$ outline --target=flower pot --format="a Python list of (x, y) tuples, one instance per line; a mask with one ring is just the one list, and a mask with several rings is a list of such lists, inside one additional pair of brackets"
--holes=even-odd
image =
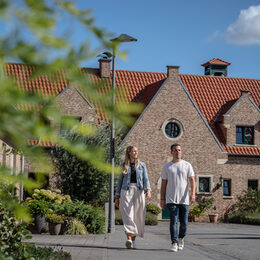
[(52, 235), (58, 235), (60, 232), (61, 228), (61, 224), (59, 223), (60, 224), (54, 223), (49, 223), (49, 233)]
[(45, 217), (40, 215), (36, 215), (34, 218), (35, 224), (36, 229), (39, 234), (40, 234), (46, 230), (46, 222)]
[(61, 229), (59, 235), (63, 235), (66, 234), (67, 230), (67, 225), (64, 223), (61, 224)]
[(209, 214), (209, 219), (211, 223), (217, 223), (218, 219), (218, 213), (212, 213), (214, 214)]

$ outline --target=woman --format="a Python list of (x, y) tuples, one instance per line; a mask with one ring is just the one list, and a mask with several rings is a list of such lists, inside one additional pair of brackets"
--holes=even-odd
[(140, 161), (138, 157), (138, 149), (133, 146), (128, 146), (126, 150), (125, 159), (123, 166), (124, 168), (123, 172), (120, 176), (118, 182), (116, 192), (116, 199), (115, 201), (116, 207), (120, 208), (121, 213), (127, 238), (126, 245), (127, 249), (136, 248), (135, 239), (137, 235), (143, 237), (144, 233), (145, 215), (146, 211), (145, 204), (145, 197), (150, 200), (151, 196), (151, 190), (146, 167), (145, 163)]

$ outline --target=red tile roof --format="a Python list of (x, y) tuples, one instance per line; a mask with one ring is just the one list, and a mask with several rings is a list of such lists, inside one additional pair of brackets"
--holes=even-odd
[(214, 58), (209, 61), (203, 64), (201, 64), (201, 66), (214, 65), (225, 65), (227, 66), (231, 64), (231, 63), (225, 61), (218, 58)]
[(60, 71), (55, 74), (52, 80), (44, 74), (34, 79), (29, 78), (34, 74), (32, 73), (36, 70), (36, 66), (17, 63), (8, 63), (4, 65), (4, 69), (6, 76), (10, 76), (14, 78), (18, 84), (23, 90), (35, 92), (39, 92), (43, 95), (51, 95), (53, 96), (59, 94), (68, 84), (65, 76), (63, 71)]
[(215, 117), (222, 106), (227, 102), (238, 99), (241, 95), (241, 90), (249, 90), (252, 98), (256, 105), (260, 106), (260, 79), (251, 79), (237, 78), (212, 76), (196, 75), (191, 75), (179, 74), (180, 78), (195, 101), (200, 110), (208, 123), (212, 123)]
[[(256, 105), (260, 106), (260, 80), (256, 79), (251, 79), (222, 77), (198, 75), (192, 75), (180, 74), (179, 76), (184, 85), (187, 89), (200, 110), (202, 114), (216, 135), (223, 147), (228, 153), (241, 154), (260, 154), (260, 147), (227, 146), (221, 132), (215, 123), (215, 120), (220, 121), (223, 115), (241, 95), (241, 90), (249, 90), (252, 98)], [(130, 102), (142, 102), (147, 106), (162, 85), (167, 76), (167, 73), (144, 72), (138, 71), (116, 70), (116, 85), (118, 90), (117, 95), (117, 101), (129, 103)], [(34, 66), (14, 63), (9, 63), (5, 65), (5, 71), (7, 76), (13, 76), (16, 80), (21, 88), (27, 91), (39, 91), (44, 95), (57, 95), (69, 85), (63, 71), (60, 71), (55, 74), (54, 80), (51, 81), (47, 76), (41, 76), (33, 80), (29, 80), (35, 67)], [(112, 71), (110, 78), (100, 78), (99, 73), (99, 69), (82, 68), (80, 69), (88, 78), (89, 82), (93, 82), (97, 84), (103, 82), (102, 86), (99, 90), (100, 94), (108, 92), (111, 87), (111, 83)], [(93, 101), (89, 98), (90, 102), (96, 107), (101, 120), (105, 118), (102, 105)], [(218, 62), (222, 62), (222, 64), (228, 65), (230, 64), (219, 59), (213, 59), (208, 63), (215, 64), (220, 64)]]
[[(236, 78), (226, 77), (203, 76), (195, 75), (188, 75), (183, 74), (179, 75), (181, 80), (189, 92), (196, 103), (198, 107), (209, 124), (223, 147), (228, 153), (237, 154), (251, 154), (260, 155), (260, 147), (245, 146), (227, 146), (225, 143), (224, 137), (216, 124), (214, 124), (214, 120), (218, 115), (222, 116), (232, 106), (241, 95), (241, 90), (249, 90), (252, 98), (256, 105), (259, 107), (260, 103), (260, 79), (254, 79)], [(219, 117), (217, 121), (222, 120)]]

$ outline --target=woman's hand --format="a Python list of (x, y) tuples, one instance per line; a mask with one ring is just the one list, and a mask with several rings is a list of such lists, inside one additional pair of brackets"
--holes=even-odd
[(115, 204), (116, 208), (118, 208), (119, 210), (120, 199), (121, 198), (117, 197), (115, 199)]
[(146, 199), (150, 199), (151, 197), (151, 191), (148, 189), (146, 193)]

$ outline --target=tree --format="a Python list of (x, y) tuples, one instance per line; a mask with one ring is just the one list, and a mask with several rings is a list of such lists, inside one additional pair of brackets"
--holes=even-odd
[[(95, 206), (101, 206), (107, 201), (109, 190), (109, 174), (101, 170), (89, 163), (78, 158), (77, 157), (61, 147), (57, 146), (51, 148), (50, 153), (53, 160), (57, 172), (56, 176), (58, 188), (62, 190), (62, 192), (70, 195), (73, 200), (82, 200)], [(68, 137), (73, 143), (84, 143), (91, 150), (97, 147), (103, 147), (105, 156), (104, 160), (109, 162), (110, 136), (110, 132), (109, 123), (103, 122), (97, 126), (96, 135), (85, 137), (79, 136), (81, 135), (71, 133)], [(123, 154), (124, 145), (118, 146), (116, 152), (116, 164), (118, 165)], [(116, 141), (119, 144), (121, 140), (121, 136), (117, 134)]]
[[(42, 146), (28, 146), (28, 140), (35, 140), (50, 141), (86, 162), (105, 172), (111, 172), (111, 166), (104, 159), (102, 147), (96, 147), (92, 150), (83, 143), (73, 144), (70, 139), (60, 137), (56, 130), (61, 121), (61, 114), (53, 96), (45, 96), (36, 90), (28, 91), (23, 90), (24, 86), (12, 77), (6, 77), (6, 71), (5, 62), (12, 61), (35, 65), (29, 81), (33, 81), (42, 74), (55, 82), (56, 73), (62, 71), (66, 81), (82, 90), (92, 101), (101, 104), (103, 111), (108, 119), (111, 117), (112, 105), (111, 92), (100, 97), (99, 90), (100, 85), (86, 84), (86, 76), (82, 74), (78, 68), (83, 60), (96, 56), (102, 49), (113, 49), (118, 50), (118, 43), (106, 40), (112, 35), (94, 25), (94, 17), (89, 10), (78, 10), (73, 1), (57, 0), (22, 0), (18, 1), (4, 0), (0, 2), (0, 22), (2, 30), (0, 36), (0, 113), (1, 117), (0, 124), (0, 139), (9, 144), (17, 153), (21, 154), (30, 160), (37, 171), (48, 173), (53, 172), (53, 166), (49, 164), (49, 159), (43, 151)], [(27, 178), (22, 174), (18, 175), (10, 175), (10, 169), (3, 165), (0, 169), (0, 183), (10, 185), (23, 184), (27, 190), (41, 186), (41, 179), (34, 181)], [(73, 27), (64, 30), (62, 34), (57, 30), (59, 23), (70, 19), (74, 20), (81, 25), (87, 38), (77, 48), (69, 42), (69, 35)], [(28, 220), (28, 216), (19, 204), (6, 195), (5, 190), (0, 188), (0, 199), (3, 205), (24, 220)], [(95, 132), (91, 125), (79, 125), (73, 130), (79, 135), (87, 137)], [(122, 115), (126, 115), (135, 110), (118, 103), (115, 113), (117, 119), (123, 119)], [(97, 49), (91, 50), (88, 39), (91, 34), (101, 43)], [(72, 127), (73, 122), (67, 121), (67, 126)], [(50, 119), (55, 124), (44, 124)]]

